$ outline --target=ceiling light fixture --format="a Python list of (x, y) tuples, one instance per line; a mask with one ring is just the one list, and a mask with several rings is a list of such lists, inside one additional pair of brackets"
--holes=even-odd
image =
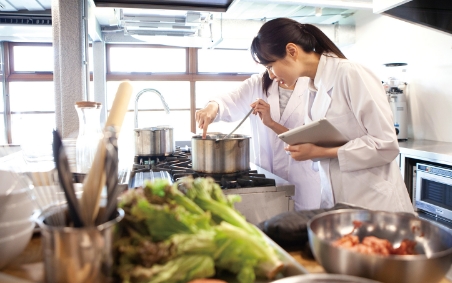
[(320, 7), (316, 7), (315, 10), (315, 16), (318, 17), (322, 16), (322, 8)]

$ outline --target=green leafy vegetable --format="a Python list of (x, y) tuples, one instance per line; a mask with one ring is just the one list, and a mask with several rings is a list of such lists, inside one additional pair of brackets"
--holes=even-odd
[(126, 214), (118, 226), (115, 244), (117, 271), (123, 282), (185, 282), (198, 278), (211, 277), (217, 272), (227, 271), (235, 274), (238, 281), (242, 283), (250, 283), (255, 281), (256, 276), (263, 276), (272, 279), (283, 267), (273, 248), (269, 245), (258, 229), (246, 221), (233, 205), (241, 197), (224, 195), (220, 187), (210, 178), (198, 178), (186, 177), (172, 185), (165, 180), (157, 180), (153, 182), (146, 182), (144, 188), (128, 191), (122, 198), (120, 204)]

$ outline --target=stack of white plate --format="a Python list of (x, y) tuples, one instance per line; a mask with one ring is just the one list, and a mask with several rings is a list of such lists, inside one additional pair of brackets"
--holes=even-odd
[(0, 269), (4, 268), (13, 260), (25, 249), (31, 238), (35, 224), (32, 217), (35, 206), (33, 204), (30, 190), (24, 177), (10, 171), (0, 170)]

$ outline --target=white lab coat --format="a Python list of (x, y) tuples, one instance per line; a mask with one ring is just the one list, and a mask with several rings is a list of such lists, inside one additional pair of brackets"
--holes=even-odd
[[(316, 209), (320, 207), (320, 178), (318, 172), (312, 169), (312, 161), (294, 161), (284, 150), (285, 145), (283, 141), (279, 139), (275, 132), (263, 124), (258, 115), (250, 115), (249, 120), (251, 124), (252, 134), (251, 143), (254, 153), (254, 158), (251, 157), (252, 162), (268, 171), (269, 171), (295, 185), (295, 193), (294, 198), (295, 206), (295, 210), (310, 209)], [(229, 93), (221, 95), (213, 99), (211, 99), (219, 104), (219, 113), (214, 121), (224, 121), (229, 122), (241, 120), (250, 111), (250, 104), (260, 98), (270, 104), (271, 117), (275, 121), (290, 129), (304, 124), (304, 98), (307, 92), (307, 87), (309, 79), (300, 77), (284, 111), (282, 116), (280, 115), (278, 83), (274, 81), (268, 92), (268, 98), (264, 93), (262, 89), (262, 81), (261, 74), (257, 75), (253, 75), (248, 79), (243, 82), (239, 88)]]
[(342, 202), (356, 205), (375, 210), (414, 212), (407, 190), (397, 163), (395, 159), (399, 152), (399, 147), (393, 124), (392, 114), (387, 98), (380, 80), (367, 68), (347, 60), (322, 55), (320, 60), (315, 79), (309, 83), (310, 92), (307, 96), (306, 122), (313, 121), (326, 117), (350, 141), (339, 148), (338, 158), (320, 160), (320, 167), (322, 187), (322, 207), (331, 206), (335, 203)]

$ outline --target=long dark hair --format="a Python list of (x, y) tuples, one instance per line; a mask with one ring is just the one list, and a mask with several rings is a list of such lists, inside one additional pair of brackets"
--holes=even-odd
[(262, 87), (263, 91), (266, 95), (268, 98), (268, 90), (272, 84), (273, 82), (269, 75), (268, 70), (264, 70), (266, 71), (262, 74)]
[(265, 23), (260, 29), (257, 35), (253, 40), (251, 46), (251, 54), (253, 58), (257, 63), (265, 65), (273, 62), (286, 56), (286, 44), (293, 43), (298, 45), (307, 53), (315, 52), (321, 55), (325, 53), (334, 53), (337, 57), (346, 59), (345, 55), (338, 48), (320, 29), (313, 25), (309, 24), (302, 24), (294, 20), (287, 18), (276, 18)]

